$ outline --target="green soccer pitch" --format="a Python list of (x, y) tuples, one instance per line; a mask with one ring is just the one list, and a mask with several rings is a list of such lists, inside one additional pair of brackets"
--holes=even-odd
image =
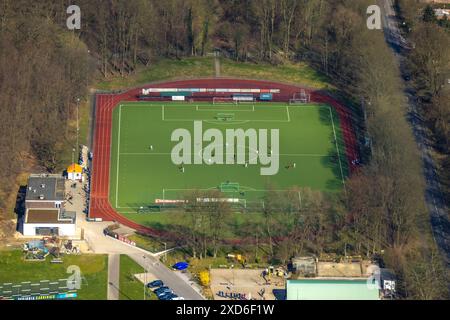
[[(111, 156), (109, 201), (118, 212), (125, 214), (138, 212), (140, 207), (146, 207), (154, 203), (156, 199), (171, 200), (180, 200), (189, 190), (222, 190), (227, 198), (238, 198), (247, 201), (260, 201), (268, 184), (273, 189), (283, 191), (295, 186), (330, 192), (338, 191), (343, 188), (348, 169), (338, 115), (332, 107), (323, 104), (289, 105), (281, 103), (218, 104), (196, 102), (192, 103), (174, 102), (125, 102), (118, 105), (113, 112), (113, 126)], [(260, 170), (262, 165), (222, 164), (193, 164), (175, 165), (171, 159), (171, 150), (178, 143), (171, 141), (172, 132), (179, 128), (185, 128), (193, 134), (194, 121), (202, 121), (203, 132), (210, 128), (220, 129), (225, 139), (225, 129), (279, 129), (279, 172), (275, 175), (261, 175)], [(210, 142), (203, 142), (203, 148)]]

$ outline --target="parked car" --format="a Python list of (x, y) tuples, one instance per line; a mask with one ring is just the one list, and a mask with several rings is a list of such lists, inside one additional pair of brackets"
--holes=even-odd
[(184, 297), (182, 297), (176, 296), (178, 297), (174, 297), (170, 300), (185, 300)]
[(170, 292), (168, 293), (163, 294), (158, 297), (161, 300), (173, 300), (173, 298), (179, 297), (175, 294)]
[(148, 283), (147, 286), (148, 288), (152, 288), (163, 287), (164, 285), (163, 281), (161, 280), (155, 280), (153, 281)]
[(170, 289), (170, 288), (166, 286), (162, 286), (160, 287), (155, 289), (154, 292), (156, 293), (161, 292), (165, 290)]
[(167, 298), (168, 299), (167, 297), (172, 297), (170, 296), (174, 293), (170, 291), (171, 292), (163, 292), (157, 295), (158, 299), (163, 300)]
[(164, 287), (162, 289), (160, 288), (154, 291), (157, 296), (163, 295), (168, 293), (172, 293), (172, 290), (170, 288)]
[(184, 270), (188, 268), (189, 264), (186, 262), (178, 262), (172, 266), (173, 269), (178, 270)]

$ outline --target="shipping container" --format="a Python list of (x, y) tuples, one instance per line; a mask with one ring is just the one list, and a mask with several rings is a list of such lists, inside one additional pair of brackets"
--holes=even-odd
[(273, 95), (270, 93), (262, 93), (261, 95), (260, 93), (259, 99), (262, 101), (271, 101), (273, 99)]

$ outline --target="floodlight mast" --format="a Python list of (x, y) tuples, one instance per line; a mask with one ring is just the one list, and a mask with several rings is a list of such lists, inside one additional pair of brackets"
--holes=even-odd
[(77, 98), (76, 101), (77, 101), (76, 114), (76, 131), (77, 129), (76, 136), (76, 145), (77, 155), (79, 155), (79, 108), (80, 98)]

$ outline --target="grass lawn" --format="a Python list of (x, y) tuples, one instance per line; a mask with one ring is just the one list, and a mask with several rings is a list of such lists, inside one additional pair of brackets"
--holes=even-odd
[(164, 250), (164, 244), (161, 242), (156, 240), (156, 239), (146, 236), (138, 234), (135, 234), (128, 236), (128, 239), (135, 242), (137, 246), (148, 251), (155, 253)]
[(87, 300), (105, 300), (107, 297), (107, 255), (96, 255), (92, 254), (74, 255), (68, 255), (64, 256), (62, 264), (50, 264), (50, 257), (47, 257), (46, 261), (40, 262), (31, 262), (23, 261), (22, 250), (8, 250), (6, 251), (0, 251), (0, 283), (17, 283), (29, 281), (33, 283), (42, 280), (47, 280), (54, 281), (68, 278), (71, 274), (67, 273), (67, 268), (72, 265), (79, 266), (83, 279), (81, 288), (78, 292), (78, 299)]
[[(126, 217), (144, 226), (150, 227), (154, 229), (163, 230), (170, 230), (172, 226), (188, 226), (189, 224), (187, 216), (181, 212), (173, 211), (166, 211), (162, 212), (155, 212), (143, 214), (133, 212), (127, 213), (123, 213)], [(243, 214), (235, 211), (224, 223), (224, 228), (221, 233), (225, 237), (234, 237), (239, 230), (251, 223), (257, 224), (265, 221), (262, 213), (247, 213)], [(156, 245), (152, 240), (140, 239), (138, 235), (128, 236), (130, 240), (137, 242), (139, 247), (152, 252)], [(160, 244), (160, 249), (163, 248)]]
[[(243, 199), (249, 201), (260, 202), (268, 184), (275, 186), (277, 190), (283, 191), (295, 186), (330, 192), (340, 191), (347, 171), (338, 118), (331, 107), (325, 105), (291, 106), (276, 104), (232, 105), (219, 106), (207, 104), (195, 104), (153, 103), (140, 102), (120, 104), (114, 111), (113, 119), (114, 123), (111, 162), (110, 203), (120, 212), (126, 215), (136, 213), (141, 206), (148, 206), (158, 199), (173, 200), (182, 199), (184, 193), (194, 189), (206, 190), (218, 189), (221, 184), (226, 182), (239, 183), (239, 188), (224, 191), (227, 197)], [(209, 164), (204, 161), (202, 164), (184, 164), (185, 172), (172, 162), (171, 155), (172, 148), (178, 143), (171, 141), (171, 133), (178, 128), (185, 128), (193, 132), (193, 120), (202, 120), (203, 132), (210, 128), (216, 128), (226, 137), (225, 129), (279, 129), (280, 140), (278, 173), (271, 175), (261, 175), (261, 164), (251, 164), (247, 167), (240, 164)], [(252, 147), (245, 143), (237, 154), (243, 153), (247, 161), (256, 154)], [(226, 122), (214, 119), (218, 112), (228, 112), (234, 114), (234, 119)], [(221, 141), (217, 152), (223, 156), (225, 152), (225, 141)], [(200, 154), (208, 144), (204, 142), (199, 148)], [(195, 157), (196, 151), (192, 150), (188, 157)], [(295, 163), (296, 167), (285, 168)]]
[(106, 80), (102, 80), (95, 85), (97, 89), (107, 90), (128, 88), (142, 84), (158, 81), (179, 78), (191, 78), (210, 77), (214, 76), (214, 62), (213, 58), (207, 57), (200, 58), (198, 57), (192, 57), (179, 60), (175, 59), (162, 59), (148, 67), (142, 67), (134, 74), (126, 78), (116, 77)]
[(221, 59), (221, 76), (230, 76), (240, 78), (244, 78), (277, 81), (287, 83), (301, 84), (307, 86), (318, 89), (325, 88), (332, 89), (332, 85), (328, 84), (329, 80), (323, 75), (314, 70), (305, 63), (289, 63), (276, 66), (265, 63), (260, 63), (256, 64), (252, 63), (237, 62), (229, 59)]
[[(107, 90), (128, 88), (148, 83), (157, 81), (181, 78), (188, 78), (211, 77), (215, 76), (214, 65), (214, 58), (210, 57), (188, 57), (180, 60), (172, 59), (162, 59), (152, 64), (148, 67), (142, 67), (134, 74), (126, 78), (116, 77), (106, 80), (102, 79), (94, 86), (98, 89)], [(248, 78), (264, 80), (273, 80), (301, 84), (319, 89), (327, 88), (331, 89), (332, 86), (328, 83), (328, 79), (304, 63), (292, 63), (276, 66), (265, 63), (255, 63), (237, 62), (231, 59), (221, 58), (221, 76), (228, 77)]]
[[(139, 274), (145, 272), (143, 268), (129, 257), (126, 255), (120, 255), (120, 278), (119, 282), (120, 290), (120, 300), (143, 300), (143, 289), (144, 291), (143, 283), (134, 277), (134, 274)], [(146, 288), (148, 300), (157, 300), (156, 296), (151, 290)]]
[[(62, 171), (66, 169), (72, 162), (72, 149), (75, 148), (76, 150), (76, 119), (68, 123), (69, 133), (68, 138), (64, 141), (65, 147), (63, 147), (59, 156), (59, 161), (57, 170)], [(79, 107), (79, 144), (83, 145), (87, 144), (88, 132), (89, 132), (90, 102), (88, 101), (81, 101)], [(78, 155), (75, 150), (74, 157), (75, 161), (78, 162)]]

